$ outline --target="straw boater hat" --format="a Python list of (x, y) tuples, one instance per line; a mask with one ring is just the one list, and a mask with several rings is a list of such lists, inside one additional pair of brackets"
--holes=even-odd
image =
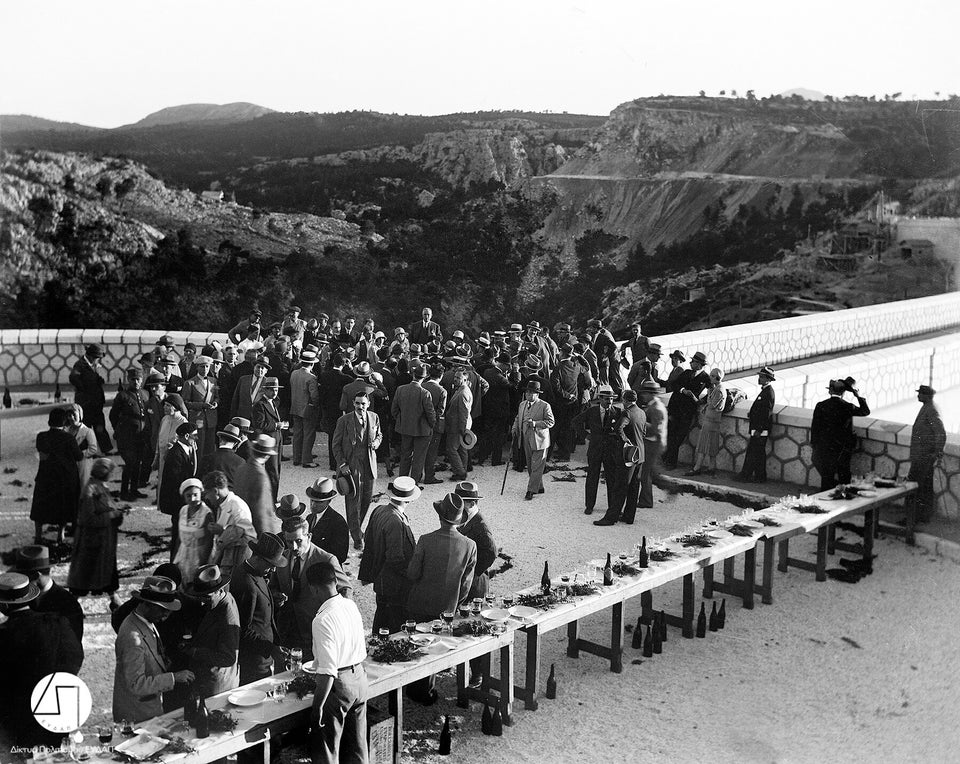
[(475, 433), (471, 429), (466, 429), (460, 437), (460, 446), (467, 450), (471, 450), (477, 443), (478, 439)]
[(248, 545), (254, 555), (261, 558), (274, 567), (279, 567), (286, 564), (287, 559), (284, 555), (285, 546), (284, 542), (278, 535), (268, 532), (261, 533), (256, 541), (248, 541)]
[(433, 507), (442, 520), (449, 523), (457, 524), (462, 520), (464, 507), (462, 498), (455, 493), (449, 493), (444, 496), (442, 500), (433, 503)]
[(296, 494), (288, 494), (280, 497), (276, 512), (277, 516), (283, 519), (299, 516), (305, 512), (306, 508), (305, 504), (301, 502)]
[(609, 385), (600, 385), (597, 390), (598, 397), (616, 397), (612, 387)]
[(334, 480), (328, 477), (321, 477), (305, 490), (307, 497), (315, 501), (329, 501), (339, 495)]
[(182, 604), (177, 596), (177, 585), (172, 579), (161, 576), (147, 576), (140, 590), (132, 593), (133, 598), (147, 603), (159, 606), (170, 611), (180, 611)]
[(39, 595), (39, 585), (35, 582), (31, 582), (27, 576), (16, 572), (0, 573), (0, 605), (22, 605), (34, 601)]
[(523, 332), (523, 326), (519, 323), (512, 323), (509, 328), (508, 333), (513, 332)]
[(388, 485), (387, 493), (391, 498), (399, 500), (403, 502), (412, 502), (419, 498), (421, 494), (421, 490), (417, 485), (413, 478), (408, 476), (400, 476)]
[(229, 576), (224, 576), (219, 566), (215, 564), (211, 564), (198, 567), (193, 583), (185, 584), (184, 591), (190, 596), (202, 596), (211, 594), (223, 588), (229, 584), (230, 580)]
[(304, 350), (300, 356), (300, 363), (306, 365), (311, 364), (315, 364), (317, 361), (317, 355), (315, 351), (308, 350)]
[(369, 377), (372, 372), (370, 364), (366, 361), (362, 361), (354, 367), (354, 371), (358, 378), (365, 378)]

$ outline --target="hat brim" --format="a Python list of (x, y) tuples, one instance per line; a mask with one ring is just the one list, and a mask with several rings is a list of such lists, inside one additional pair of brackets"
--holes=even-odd
[(134, 599), (150, 604), (155, 605), (170, 611), (174, 612), (178, 611), (182, 608), (182, 604), (179, 599), (174, 599), (166, 602), (158, 601), (141, 596), (141, 591), (134, 591), (131, 596)]
[(335, 480), (338, 492), (345, 497), (351, 497), (357, 494), (357, 487), (355, 477), (351, 474), (340, 474)]
[(286, 519), (303, 515), (306, 511), (306, 504), (300, 501), (295, 511), (292, 507), (279, 506), (276, 508), (275, 514), (282, 519)]
[(392, 489), (392, 484), (389, 485), (386, 494), (391, 498), (400, 501), (408, 503), (412, 502), (420, 498), (422, 491), (418, 486), (414, 488), (414, 492), (409, 495), (400, 495), (395, 493)]
[(460, 436), (460, 445), (466, 450), (471, 450), (477, 443), (478, 439), (475, 433), (468, 429)]
[(224, 576), (221, 572), (221, 577), (216, 581), (216, 585), (208, 584), (204, 586), (202, 590), (198, 589), (195, 582), (185, 585), (183, 588), (184, 593), (192, 597), (206, 596), (222, 589), (229, 585), (231, 580), (230, 576)]
[(241, 437), (224, 431), (218, 431), (216, 434), (217, 437), (227, 439), (237, 443), (241, 442)]
[(319, 501), (328, 501), (333, 499), (340, 495), (338, 490), (334, 489), (329, 493), (326, 494), (313, 491), (312, 486), (305, 488), (305, 495), (312, 500)]
[(248, 541), (248, 546), (254, 555), (264, 560), (274, 567), (280, 567), (286, 564), (286, 558), (281, 550), (275, 558), (269, 558), (261, 554), (256, 547), (256, 542), (252, 541)]
[(0, 604), (6, 605), (8, 606), (26, 604), (35, 600), (39, 595), (39, 585), (34, 581), (30, 581), (27, 585), (24, 596), (14, 599), (4, 599)]
[(439, 501), (433, 502), (433, 508), (438, 515), (443, 521), (454, 524), (460, 523), (463, 519), (464, 513), (462, 509), (458, 512), (456, 516), (451, 518), (442, 511), (443, 501)]

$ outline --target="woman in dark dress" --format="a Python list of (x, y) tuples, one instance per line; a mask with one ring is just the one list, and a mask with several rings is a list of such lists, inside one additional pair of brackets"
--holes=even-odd
[(83, 455), (74, 437), (64, 429), (69, 423), (69, 411), (59, 408), (51, 411), (48, 418), (49, 430), (38, 434), (35, 442), (39, 457), (39, 468), (36, 476), (32, 507), (30, 515), (35, 524), (35, 544), (43, 544), (43, 525), (48, 524), (58, 525), (58, 544), (64, 544), (65, 526), (76, 522), (80, 489), (80, 465)]
[(92, 463), (89, 482), (82, 489), (67, 586), (72, 593), (79, 596), (104, 593), (109, 595), (109, 608), (114, 611), (120, 604), (116, 593), (119, 587), (117, 564), (117, 539), (119, 526), (122, 521), (122, 512), (115, 504), (106, 483), (116, 465), (109, 459), (99, 458)]

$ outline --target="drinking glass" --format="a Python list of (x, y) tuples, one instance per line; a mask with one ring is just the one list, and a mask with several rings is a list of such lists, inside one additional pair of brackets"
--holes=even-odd
[(406, 621), (404, 625), (406, 631), (409, 635), (413, 635), (416, 631), (417, 621), (412, 619)]
[(98, 739), (102, 746), (106, 746), (107, 751), (112, 751), (112, 748), (108, 745), (112, 742), (114, 730), (112, 724), (105, 724), (98, 726)]
[(441, 620), (437, 619), (432, 622), (431, 629), (434, 634), (438, 634), (443, 631), (444, 625)]
[(471, 609), (473, 613), (477, 614), (482, 610), (483, 598), (477, 597), (472, 600)]
[(467, 603), (461, 603), (458, 608), (460, 617), (463, 618), (468, 618), (470, 615), (470, 605)]
[(300, 671), (302, 668), (302, 649), (296, 647), (290, 649), (290, 670), (295, 673)]
[(126, 737), (130, 737), (134, 734), (134, 730), (133, 726), (129, 720), (123, 719), (121, 722), (121, 734)]
[(494, 594), (488, 593), (484, 598), (486, 606), (489, 608), (493, 607), (495, 604), (495, 598)]
[(503, 605), (505, 609), (509, 609), (513, 607), (514, 603), (514, 598), (513, 594), (503, 595)]
[(388, 628), (380, 628), (378, 631), (378, 636), (380, 640), (386, 642), (389, 638), (390, 632)]
[(446, 629), (450, 634), (453, 631), (452, 626), (455, 614), (453, 611), (444, 611), (442, 614), (442, 618), (446, 625)]
[(277, 703), (282, 703), (287, 693), (287, 682), (279, 682), (274, 688), (274, 697)]

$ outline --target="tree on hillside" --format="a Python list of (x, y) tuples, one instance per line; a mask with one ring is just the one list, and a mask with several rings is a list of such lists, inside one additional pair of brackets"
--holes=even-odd
[(98, 192), (104, 199), (112, 193), (113, 189), (113, 184), (109, 177), (101, 177), (96, 183), (95, 187)]
[(115, 186), (114, 192), (120, 203), (120, 209), (122, 210), (126, 196), (136, 187), (136, 180), (133, 176), (129, 176)]

